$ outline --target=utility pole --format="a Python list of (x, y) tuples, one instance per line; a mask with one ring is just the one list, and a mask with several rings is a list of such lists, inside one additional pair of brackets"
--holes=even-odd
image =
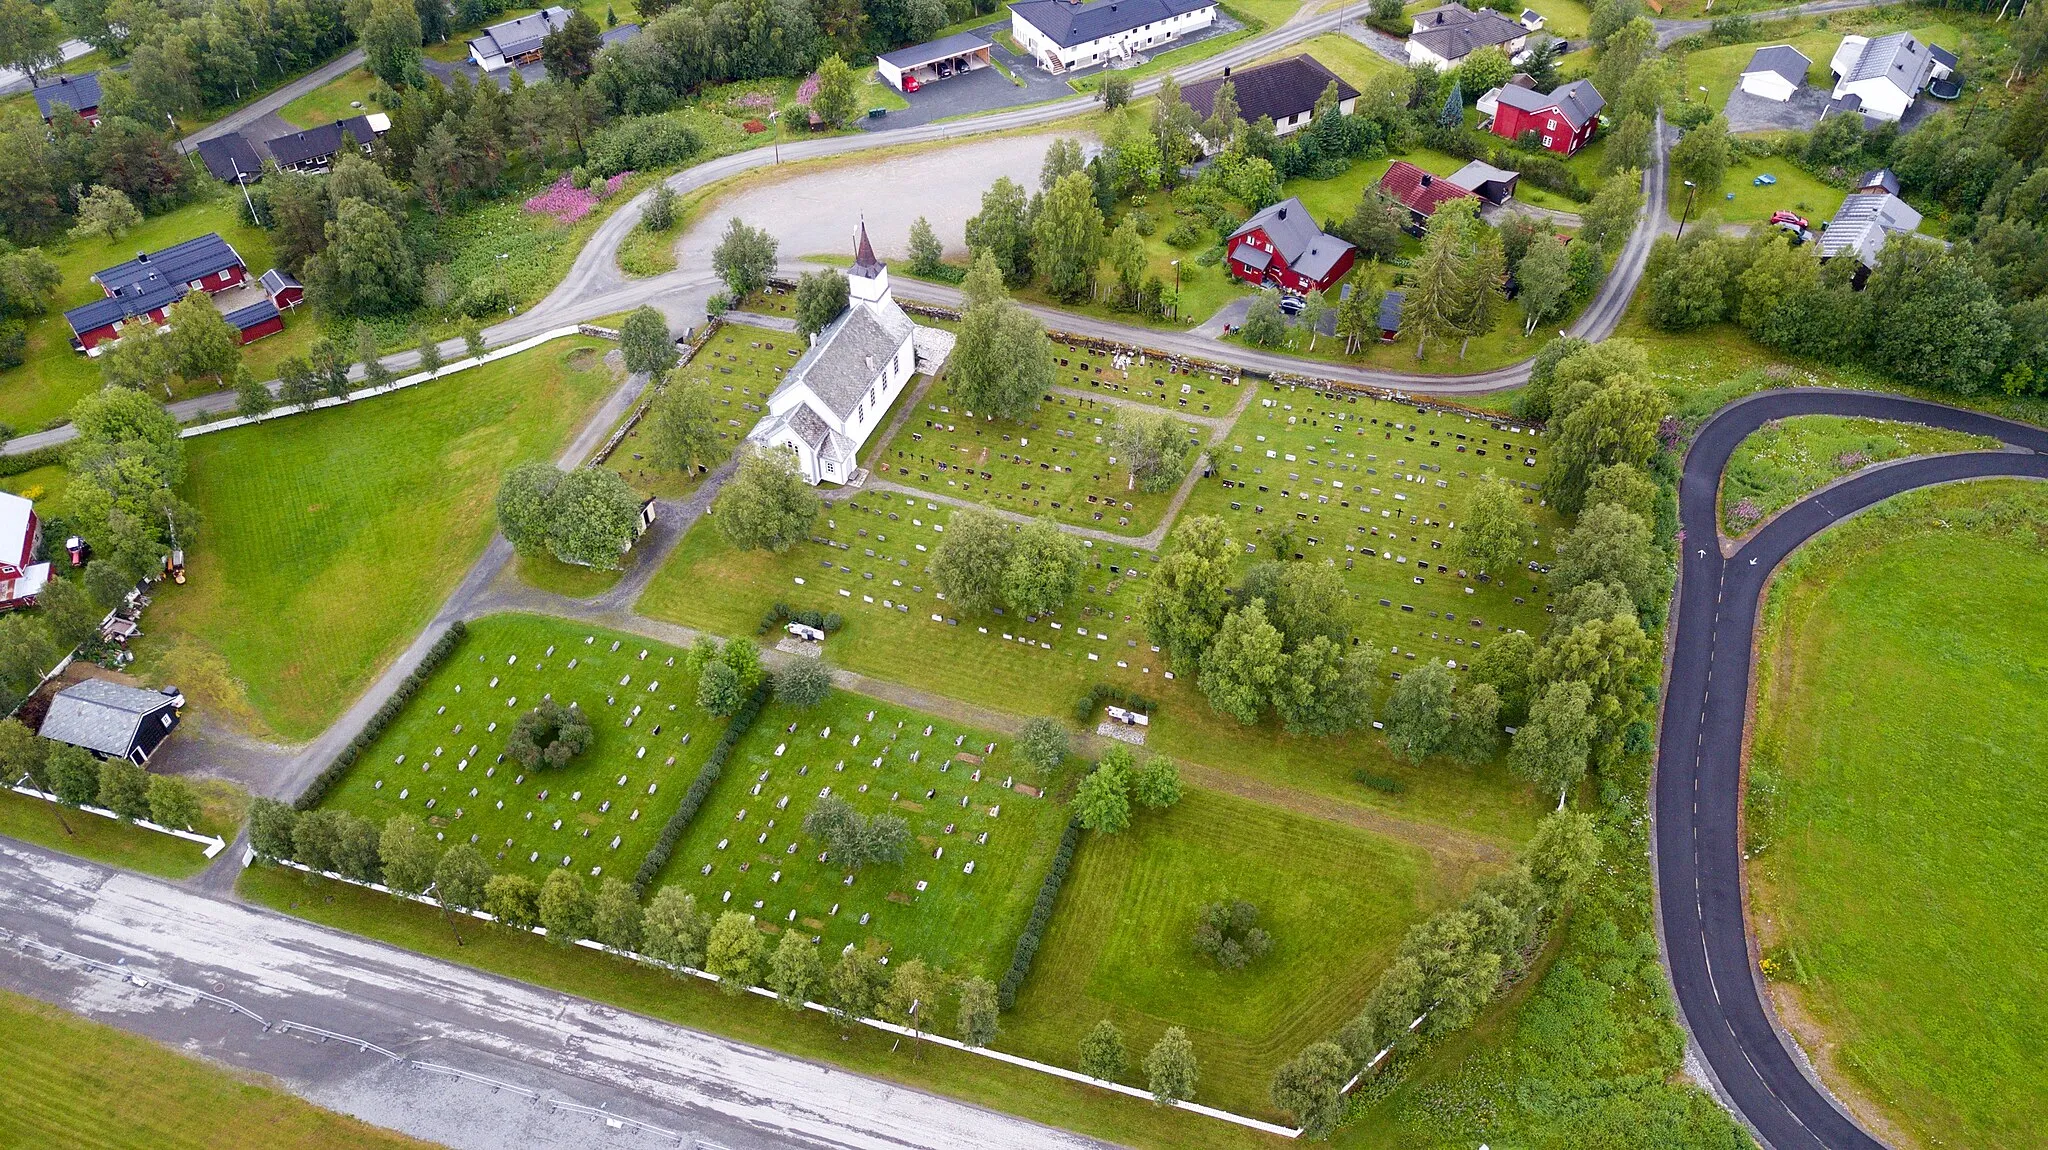
[(1686, 180), (1682, 184), (1687, 190), (1687, 196), (1676, 238), (1682, 239), (1684, 229), (1691, 209), (1696, 188), (1694, 181)]

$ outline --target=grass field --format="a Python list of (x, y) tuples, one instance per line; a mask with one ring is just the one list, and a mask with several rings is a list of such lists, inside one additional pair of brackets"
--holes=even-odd
[[(1032, 415), (1022, 420), (980, 418), (960, 404), (944, 378), (929, 390), (895, 438), (867, 460), (877, 475), (902, 484), (1032, 516), (1046, 516), (1119, 534), (1141, 535), (1156, 527), (1171, 501), (1172, 491), (1146, 493), (1133, 487), (1128, 470), (1113, 464), (1105, 440), (1119, 407), (1115, 402), (1053, 393), (1036, 404)], [(1209, 437), (1206, 426), (1184, 423), (1191, 457)], [(1076, 370), (1067, 365), (1061, 372), (1078, 381)]]
[[(360, 813), (380, 824), (396, 813), (409, 812), (452, 842), (474, 843), (502, 871), (523, 871), (538, 880), (558, 865), (631, 877), (723, 730), (724, 722), (708, 717), (695, 703), (695, 680), (675, 664), (681, 651), (631, 636), (541, 617), (513, 615), (481, 619), (400, 716), (364, 754), (324, 805)], [(578, 706), (593, 721), (593, 746), (563, 768), (524, 769), (501, 755), (515, 719), (545, 698)]]
[[(1693, 203), (1690, 219), (1694, 225), (1709, 226), (1715, 223), (1765, 225), (1774, 211), (1791, 210), (1808, 219), (1816, 229), (1839, 209), (1846, 195), (1845, 190), (1828, 186), (1791, 161), (1780, 157), (1761, 158), (1739, 157), (1731, 162), (1718, 189), (1701, 189)], [(1678, 195), (1669, 198), (1669, 216), (1675, 221), (1685, 212), (1685, 199), (1682, 188)], [(1754, 180), (1763, 175), (1775, 177), (1776, 184), (1758, 186)]]
[(370, 104), (370, 94), (378, 83), (377, 77), (364, 70), (355, 69), (327, 84), (289, 102), (278, 112), (282, 119), (299, 128), (310, 128), (378, 110)]
[(1724, 531), (1739, 536), (1773, 513), (1831, 481), (1866, 466), (1903, 457), (1948, 452), (1998, 449), (1997, 439), (1919, 425), (1830, 416), (1805, 416), (1772, 422), (1744, 440), (1730, 460), (1721, 485), (1721, 514)]
[(496, 530), (492, 502), (502, 472), (516, 462), (552, 458), (614, 381), (598, 359), (598, 340), (561, 341), (439, 381), (353, 404), (190, 440), (186, 495), (205, 518), (198, 544), (188, 548), (190, 583), (158, 594), (146, 637), (138, 645), (145, 673), (184, 683), (180, 670), (211, 657), (223, 659), (235, 691), (194, 695), (200, 705), (284, 738), (306, 738), (327, 723), (419, 629)]
[[(187, 879), (210, 865), (201, 845), (82, 811), (60, 808), (55, 804), (0, 788), (0, 834), (71, 854), (171, 879)], [(202, 815), (194, 830), (233, 839), (249, 802), (247, 793), (219, 780), (191, 779), (202, 800)]]
[[(244, 223), (240, 201), (211, 183), (198, 201), (149, 219), (118, 239), (74, 240), (63, 236), (42, 249), (63, 275), (47, 314), (28, 320), (25, 364), (0, 372), (0, 421), (24, 433), (63, 420), (77, 400), (102, 385), (99, 363), (70, 348), (71, 332), (61, 312), (105, 295), (88, 277), (95, 272), (133, 258), (138, 251), (151, 251), (216, 231), (238, 251), (252, 278), (275, 266), (268, 232)], [(242, 354), (257, 378), (271, 378), (279, 361), (303, 351), (319, 335), (316, 313), (302, 306), (287, 317), (285, 331), (250, 344)], [(196, 389), (179, 387), (177, 397), (212, 389), (210, 380)]]
[(572, 598), (588, 598), (601, 594), (615, 586), (624, 575), (624, 571), (580, 566), (561, 562), (547, 555), (529, 556), (515, 556), (514, 565), (518, 577), (528, 585)]
[(26, 997), (0, 991), (0, 1028), (9, 1036), (0, 1053), (0, 1146), (147, 1147), (163, 1150), (292, 1147), (316, 1150), (423, 1147), (424, 1143), (315, 1107), (252, 1076), (245, 1076)]
[(2048, 1043), (2048, 930), (2037, 910), (2048, 901), (2040, 844), (2048, 832), (2048, 669), (2031, 638), (2048, 607), (2048, 490), (2015, 481), (1963, 485), (1907, 495), (1837, 528), (1793, 559), (1772, 589), (1764, 631), (1750, 800), (1754, 905), (1769, 970), (1791, 983), (1826, 1034), (1827, 1062), (1919, 1144), (2014, 1148), (2048, 1142), (2048, 1076), (2039, 1053)]
[[(1013, 755), (1007, 738), (842, 691), (810, 712), (771, 705), (736, 747), (721, 781), (677, 847), (659, 882), (691, 890), (703, 908), (749, 910), (773, 929), (803, 929), (832, 954), (851, 944), (922, 957), (954, 974), (1002, 975), (1068, 816), (1050, 790), (1045, 798), (1010, 789), (1009, 783), (1049, 785)], [(801, 830), (803, 819), (828, 790), (866, 815), (890, 812), (908, 819), (913, 839), (902, 864), (874, 864), (851, 873), (821, 856), (824, 846)]]
[[(1073, 1067), (1080, 1038), (1103, 1017), (1116, 1020), (1130, 1049), (1141, 1054), (1172, 1024), (1187, 1027), (1203, 1069), (1197, 1101), (1277, 1119), (1264, 1089), (1274, 1069), (1301, 1048), (1332, 1033), (1356, 1012), (1406, 928), (1456, 891), (1440, 889), (1421, 850), (1197, 789), (1164, 813), (1139, 815), (1129, 832), (1111, 837), (1091, 835), (1082, 846), (1037, 961), (999, 1045), (1042, 1060)], [(1275, 943), (1272, 953), (1242, 971), (1225, 971), (1195, 952), (1190, 941), (1201, 904), (1235, 896), (1254, 902)]]
[(919, 1046), (862, 1026), (846, 1031), (814, 1012), (791, 1013), (753, 996), (731, 998), (697, 979), (683, 980), (609, 956), (554, 945), (522, 932), (467, 928), (459, 946), (447, 923), (428, 907), (397, 902), (374, 892), (264, 865), (245, 872), (237, 887), (244, 897), (312, 921), (387, 941), (425, 954), (620, 1006), (643, 1014), (994, 1108), (1127, 1146), (1163, 1150), (1194, 1146), (1241, 1150), (1272, 1147), (1271, 1137), (1205, 1118), (930, 1045)]
[[(684, 366), (671, 375), (677, 383), (702, 382), (709, 386), (715, 407), (727, 418), (720, 437), (737, 444), (759, 419), (767, 400), (779, 384), (781, 373), (800, 356), (803, 342), (796, 334), (738, 324), (727, 324)], [(654, 465), (646, 457), (647, 424), (643, 419), (617, 447), (607, 463), (638, 491), (668, 499), (680, 498), (697, 487), (701, 478)]]

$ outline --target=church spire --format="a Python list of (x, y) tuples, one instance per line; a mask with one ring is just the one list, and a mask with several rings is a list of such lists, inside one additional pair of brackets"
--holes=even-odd
[(863, 215), (857, 228), (855, 257), (851, 269), (853, 274), (866, 278), (873, 279), (884, 270), (884, 266), (875, 255), (866, 230)]

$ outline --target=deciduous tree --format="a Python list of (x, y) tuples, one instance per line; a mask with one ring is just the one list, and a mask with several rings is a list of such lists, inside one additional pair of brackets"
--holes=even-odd
[(1458, 555), (1461, 565), (1489, 574), (1497, 581), (1504, 581), (1511, 573), (1521, 569), (1532, 530), (1531, 521), (1516, 491), (1488, 469), (1480, 478), (1465, 516), (1458, 526)]
[(1144, 409), (1134, 403), (1118, 410), (1105, 438), (1106, 447), (1114, 463), (1126, 468), (1130, 477), (1130, 486), (1147, 493), (1160, 493), (1173, 490), (1185, 475), (1194, 446), (1183, 426), (1168, 412)]
[(926, 568), (948, 603), (963, 612), (983, 612), (1003, 604), (1010, 562), (1019, 537), (1014, 525), (993, 513), (963, 508), (953, 512)]
[(1130, 754), (1121, 748), (1112, 748), (1098, 763), (1095, 769), (1081, 781), (1072, 803), (1076, 818), (1085, 828), (1111, 836), (1128, 828), (1130, 821)]
[(1110, 1019), (1102, 1019), (1084, 1036), (1080, 1044), (1080, 1069), (1083, 1074), (1104, 1081), (1116, 1081), (1126, 1072), (1128, 1060), (1121, 1031)]
[(741, 550), (766, 549), (780, 554), (807, 537), (821, 509), (819, 498), (797, 473), (793, 459), (787, 451), (747, 451), (732, 479), (726, 483), (713, 507), (714, 521), (729, 543)]
[(491, 877), (490, 867), (476, 848), (466, 843), (458, 843), (443, 854), (435, 869), (434, 882), (436, 894), (445, 905), (466, 909), (480, 909), (484, 903), (486, 887)]
[(1213, 642), (1201, 657), (1200, 687), (1214, 709), (1247, 725), (1256, 723), (1265, 705), (1272, 697), (1285, 665), (1282, 634), (1267, 619), (1264, 602), (1256, 599), (1225, 618)]
[(1432, 660), (1405, 673), (1391, 694), (1383, 710), (1386, 738), (1391, 749), (1412, 763), (1419, 763), (1443, 749), (1453, 734), (1455, 684), (1454, 673), (1438, 661)]
[(643, 950), (648, 956), (679, 967), (700, 968), (704, 962), (704, 951), (710, 927), (707, 917), (696, 912), (695, 897), (676, 886), (662, 886), (651, 899), (643, 917)]
[(673, 367), (677, 357), (674, 342), (666, 320), (660, 312), (650, 306), (643, 305), (628, 315), (620, 329), (620, 349), (628, 372), (656, 375)]
[(394, 891), (405, 894), (420, 894), (432, 883), (440, 858), (440, 849), (417, 819), (402, 812), (387, 819), (380, 834), (379, 853), (386, 885)]
[(1199, 1066), (1192, 1046), (1183, 1027), (1170, 1027), (1148, 1053), (1143, 1063), (1149, 1086), (1157, 1102), (1164, 1104), (1192, 1098), (1198, 1082)]
[(750, 227), (734, 216), (730, 221), (713, 253), (713, 269), (732, 294), (735, 301), (763, 289), (776, 268), (777, 242), (766, 230)]
[(1052, 611), (1063, 605), (1080, 586), (1083, 568), (1082, 548), (1078, 539), (1062, 531), (1051, 519), (1039, 519), (1014, 534), (1014, 541), (1002, 573), (1002, 596), (1010, 609), (1028, 617)]
[(846, 276), (832, 269), (823, 269), (802, 274), (797, 285), (795, 307), (799, 334), (809, 337), (820, 332), (846, 310), (849, 302), (849, 284)]
[(859, 79), (843, 58), (834, 53), (821, 61), (817, 69), (818, 86), (810, 107), (826, 125), (839, 129), (850, 123), (857, 109)]
[(1527, 719), (1518, 729), (1511, 743), (1509, 762), (1514, 771), (1546, 793), (1562, 791), (1582, 778), (1588, 765), (1595, 722), (1590, 713), (1592, 691), (1583, 683), (1569, 680), (1550, 683), (1540, 691), (1530, 705)]
[(816, 946), (804, 934), (793, 928), (784, 930), (769, 960), (767, 986), (776, 992), (782, 1005), (790, 1011), (801, 1010), (805, 1003), (821, 991), (825, 982), (825, 971)]
[(1150, 640), (1166, 650), (1173, 661), (1183, 667), (1198, 662), (1222, 623), (1230, 602), (1229, 590), (1238, 548), (1222, 518), (1215, 516), (1196, 516), (1177, 523), (1172, 536), (1176, 548), (1163, 559), (1145, 584), (1140, 608)]
[(721, 914), (711, 929), (706, 947), (705, 970), (719, 979), (720, 989), (730, 996), (738, 996), (761, 979), (765, 947), (761, 933), (752, 915), (737, 911), (728, 911)]
[(977, 975), (965, 978), (960, 982), (957, 1030), (961, 1042), (972, 1049), (986, 1046), (999, 1031), (999, 1014), (995, 988), (987, 979)]
[(1326, 1137), (1344, 1115), (1343, 1089), (1350, 1079), (1353, 1061), (1336, 1042), (1324, 1041), (1311, 1045), (1285, 1064), (1275, 1073), (1270, 1092), (1273, 1103), (1283, 1111), (1293, 1114), (1298, 1125), (1311, 1138)]
[(620, 569), (625, 550), (637, 536), (642, 499), (615, 470), (581, 467), (564, 474), (549, 497), (550, 520), (548, 542), (551, 553), (563, 562), (605, 569)]

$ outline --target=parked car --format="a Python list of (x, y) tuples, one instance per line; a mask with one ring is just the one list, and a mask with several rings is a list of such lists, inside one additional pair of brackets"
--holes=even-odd
[(1780, 210), (1773, 213), (1768, 221), (1773, 225), (1787, 225), (1802, 230), (1810, 228), (1810, 223), (1806, 218), (1802, 217), (1791, 211)]
[(915, 75), (905, 73), (902, 78), (902, 89), (905, 93), (918, 91), (922, 85)]
[(1305, 307), (1305, 302), (1301, 297), (1290, 294), (1282, 294), (1279, 303), (1279, 307), (1286, 315), (1293, 316), (1299, 315)]

